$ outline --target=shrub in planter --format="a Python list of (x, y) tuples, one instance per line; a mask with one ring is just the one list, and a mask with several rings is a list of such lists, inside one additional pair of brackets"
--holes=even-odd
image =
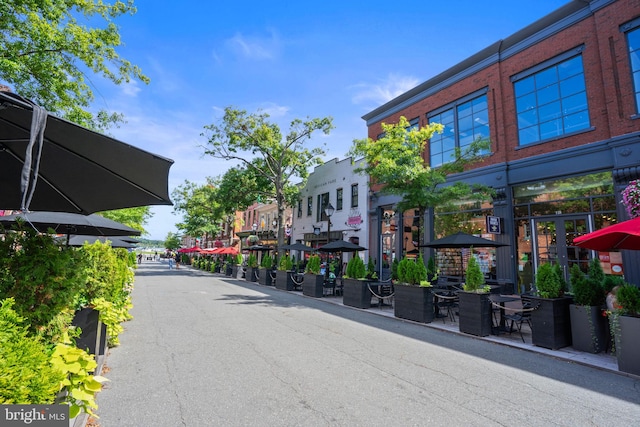
[[(0, 276), (0, 299), (13, 298), (15, 302), (13, 309), (26, 323), (30, 332), (34, 334), (46, 330), (57, 336), (64, 331), (68, 325), (56, 325), (56, 320), (61, 312), (74, 309), (78, 295), (85, 289), (87, 281), (87, 261), (83, 254), (73, 249), (60, 247), (50, 235), (39, 234), (32, 229), (26, 229), (19, 232), (7, 232), (0, 241)], [(118, 274), (115, 270), (111, 274)]]
[(617, 289), (616, 296), (618, 309), (611, 316), (612, 326), (615, 336), (615, 345), (619, 371), (631, 373), (635, 375), (640, 375), (640, 288), (630, 284), (626, 284)]
[(324, 276), (320, 275), (321, 262), (319, 256), (315, 255), (311, 255), (307, 264), (302, 289), (303, 287), (303, 295), (315, 297), (323, 297), (323, 288)]
[(539, 266), (535, 280), (538, 295), (530, 298), (536, 309), (531, 313), (532, 333), (532, 343), (538, 346), (551, 349), (557, 349), (571, 345), (572, 341), (569, 304), (570, 305), (573, 299), (563, 297), (563, 284), (555, 268), (550, 264), (546, 263)]
[(491, 304), (489, 298), (489, 290), (488, 286), (483, 286), (485, 282), (484, 276), (475, 257), (471, 256), (469, 259), (465, 276), (464, 292), (458, 293), (459, 301), (459, 328), (461, 332), (467, 333), (478, 336), (486, 336), (490, 334), (492, 329), (491, 316)]
[(14, 300), (10, 298), (0, 301), (0, 404), (52, 404), (65, 377), (64, 373), (52, 367), (46, 346), (39, 338), (29, 335), (28, 328), (23, 319), (13, 310)]
[(433, 295), (431, 285), (428, 279), (427, 269), (424, 264), (422, 256), (419, 256), (416, 261), (404, 259), (398, 263), (398, 283), (394, 288), (395, 292), (394, 303), (394, 315), (397, 317), (424, 323), (430, 323), (434, 317)]
[(366, 276), (366, 268), (364, 263), (357, 253), (354, 253), (353, 257), (349, 261), (346, 268), (345, 272), (344, 277), (355, 279), (364, 279)]
[(602, 316), (602, 308), (605, 302), (604, 273), (598, 259), (594, 258), (590, 261), (588, 278), (575, 263), (571, 269), (571, 285), (574, 303), (570, 305), (570, 314), (572, 337), (572, 345), (574, 349), (597, 354), (605, 349), (608, 339), (606, 318)]

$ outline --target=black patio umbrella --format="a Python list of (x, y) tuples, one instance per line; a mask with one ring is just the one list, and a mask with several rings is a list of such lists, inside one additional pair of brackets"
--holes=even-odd
[(273, 248), (269, 246), (259, 245), (253, 245), (246, 248), (244, 249), (251, 251), (268, 251), (273, 250)]
[(71, 235), (67, 246), (77, 246), (75, 247), (83, 246), (85, 243), (92, 244), (99, 240), (101, 243), (110, 242), (111, 248), (134, 248), (135, 244), (128, 242), (124, 239), (112, 236), (99, 236), (77, 235)]
[(296, 243), (283, 246), (279, 248), (283, 250), (296, 251), (302, 251), (311, 252), (316, 251), (316, 249), (298, 242), (296, 242)]
[(96, 212), (130, 207), (154, 205), (171, 205), (168, 190), (168, 173), (173, 161), (145, 151), (52, 115), (30, 101), (15, 94), (0, 91), (0, 195), (0, 209), (11, 210), (55, 211), (88, 214)]
[[(482, 238), (463, 232), (457, 232), (457, 233), (441, 238), (419, 246), (422, 247), (428, 247), (436, 249), (440, 249), (457, 248), (461, 249), (474, 247), (475, 248), (492, 247), (496, 248), (498, 247), (509, 246), (508, 244)], [(464, 261), (462, 251), (460, 254), (462, 273), (464, 273)]]
[(316, 249), (321, 252), (353, 252), (366, 250), (366, 248), (360, 246), (345, 240), (338, 240), (329, 243), (323, 246)]
[(481, 247), (496, 247), (509, 246), (507, 244), (474, 236), (470, 234), (462, 232), (459, 232), (454, 234), (441, 238), (419, 246), (421, 247), (440, 248), (458, 248)]
[(19, 227), (21, 223), (23, 226), (32, 227), (39, 232), (46, 233), (51, 229), (57, 234), (66, 234), (68, 241), (71, 234), (76, 234), (98, 236), (139, 236), (141, 232), (118, 222), (111, 220), (96, 214), (88, 215), (84, 215), (61, 212), (31, 212), (4, 216), (0, 216), (0, 224), (6, 229)]

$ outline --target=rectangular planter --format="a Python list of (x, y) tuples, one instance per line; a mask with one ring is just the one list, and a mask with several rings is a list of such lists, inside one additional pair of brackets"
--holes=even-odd
[(323, 291), (324, 275), (319, 275), (306, 273), (304, 274), (303, 291), (303, 295), (319, 298), (323, 297)]
[(618, 325), (614, 328), (616, 336), (615, 338), (616, 352), (618, 367), (620, 371), (640, 376), (640, 318), (628, 316), (618, 316), (617, 321)]
[(245, 280), (251, 282), (256, 282), (258, 281), (259, 271), (258, 267), (247, 267), (245, 276)]
[(291, 291), (295, 288), (292, 275), (292, 271), (285, 271), (277, 270), (276, 273), (276, 278), (275, 287), (282, 290)]
[(273, 285), (272, 280), (271, 273), (272, 275), (272, 271), (271, 269), (263, 268), (259, 268), (259, 276), (258, 280), (259, 284), (266, 286), (271, 286)]
[(86, 350), (89, 354), (93, 354), (97, 356), (105, 355), (107, 338), (106, 325), (99, 320), (99, 312), (93, 308), (87, 307), (76, 312), (72, 321), (72, 325), (79, 327), (81, 330), (81, 335), (76, 340), (76, 346), (81, 349)]
[(550, 299), (549, 298), (529, 297), (533, 307), (538, 307), (531, 313), (532, 335), (532, 344), (538, 346), (554, 350), (568, 346), (572, 344), (570, 315), (569, 306), (572, 302), (572, 298), (567, 297)]
[(343, 280), (343, 304), (349, 306), (366, 309), (371, 307), (371, 301), (372, 295), (368, 285), (368, 281), (347, 278)]
[(607, 318), (602, 315), (602, 308), (595, 306), (585, 306), (570, 304), (570, 318), (572, 337), (572, 347), (576, 350), (595, 354), (604, 351), (607, 346), (609, 336), (607, 322)]
[(490, 293), (458, 292), (459, 302), (459, 329), (461, 332), (478, 336), (487, 336), (491, 334), (492, 328)]
[(395, 317), (423, 323), (431, 323), (434, 318), (434, 299), (431, 287), (426, 287), (412, 286), (400, 284), (394, 286), (395, 291), (394, 300), (394, 313)]

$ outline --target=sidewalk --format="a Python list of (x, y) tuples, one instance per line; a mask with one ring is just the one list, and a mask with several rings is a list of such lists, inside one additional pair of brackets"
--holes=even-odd
[[(519, 333), (492, 335), (481, 337), (470, 335), (460, 332), (457, 321), (453, 323), (447, 319), (436, 319), (431, 323), (420, 323), (394, 317), (393, 305), (384, 305), (380, 307), (372, 306), (369, 310), (346, 306), (354, 310), (364, 311), (372, 314), (389, 317), (404, 322), (408, 322), (465, 336), (471, 339), (479, 339), (536, 353), (543, 354), (556, 358), (628, 376), (635, 377), (635, 376), (619, 371), (616, 356), (606, 353), (592, 354), (575, 350), (571, 347), (566, 347), (556, 350), (545, 349), (531, 344), (531, 331), (527, 324), (522, 326), (522, 332), (525, 342), (523, 343)], [(341, 296), (326, 296), (322, 298), (313, 298), (328, 303), (344, 306)], [(281, 291), (299, 295), (303, 298), (312, 298), (302, 295), (302, 291)], [(258, 287), (265, 287), (256, 282), (247, 282), (243, 279), (237, 279), (247, 283), (251, 283)], [(272, 286), (267, 287), (271, 289), (276, 289)], [(224, 276), (230, 279), (235, 278)]]

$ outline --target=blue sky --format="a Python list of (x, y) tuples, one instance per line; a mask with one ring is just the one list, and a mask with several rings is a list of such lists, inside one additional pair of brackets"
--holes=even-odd
[[(120, 140), (174, 160), (170, 175), (170, 191), (186, 180), (204, 183), (207, 176), (215, 177), (223, 174), (231, 165), (223, 160), (202, 157), (205, 138), (200, 136), (205, 125), (219, 122), (225, 107), (231, 106), (251, 112), (266, 111), (286, 135), (292, 119), (333, 116), (335, 128), (328, 137), (318, 132), (310, 141), (311, 146), (325, 146), (326, 160), (344, 157), (353, 140), (368, 136), (363, 115), (409, 89), (427, 80), (493, 43), (508, 36), (566, 4), (569, 0), (537, 0), (533, 2), (458, 0), (445, 2), (405, 1), (395, 5), (386, 1), (299, 2), (257, 1), (231, 2), (192, 0), (136, 0), (137, 14), (117, 19), (124, 45), (118, 51), (122, 57), (139, 66), (152, 82), (148, 85), (138, 82), (115, 87), (94, 77), (96, 107), (124, 113), (127, 122), (109, 132)], [(148, 238), (164, 240), (169, 232), (176, 232), (175, 223), (180, 221), (171, 207), (153, 207), (154, 216), (147, 226)]]

